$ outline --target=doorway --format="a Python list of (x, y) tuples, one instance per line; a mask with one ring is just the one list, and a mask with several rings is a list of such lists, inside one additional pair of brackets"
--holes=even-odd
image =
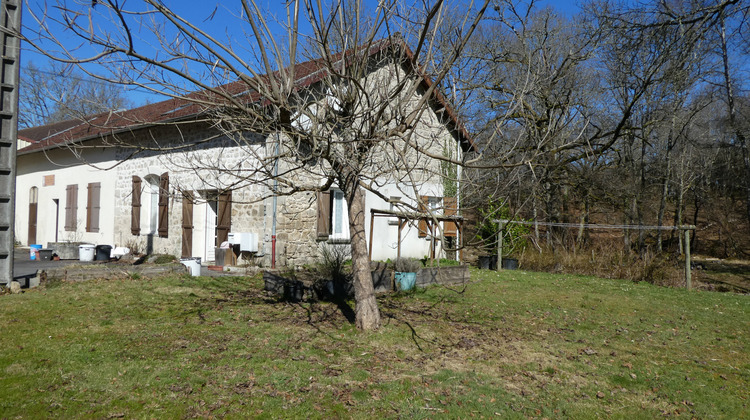
[(31, 187), (29, 195), (29, 203), (28, 226), (28, 235), (27, 237), (28, 245), (35, 244), (37, 243), (37, 226), (38, 204), (38, 187)]
[(205, 203), (205, 246), (204, 261), (215, 261), (215, 250), (217, 238), (216, 232), (217, 228), (217, 213), (218, 203), (216, 194), (213, 194), (208, 197)]

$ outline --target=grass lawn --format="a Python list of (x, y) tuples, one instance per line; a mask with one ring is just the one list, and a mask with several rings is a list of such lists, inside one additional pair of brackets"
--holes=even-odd
[(334, 303), (284, 303), (262, 293), (261, 279), (168, 277), (157, 279), (106, 280), (75, 283), (55, 283), (20, 295), (0, 295), (0, 418), (172, 418), (176, 417), (359, 418), (402, 417), (406, 418), (467, 417), (537, 418), (651, 418), (659, 416), (750, 418), (750, 296), (669, 289), (623, 281), (518, 271), (500, 273), (472, 270), (472, 284), (457, 288), (435, 287), (405, 295), (380, 298), (384, 327), (372, 335), (357, 332)]

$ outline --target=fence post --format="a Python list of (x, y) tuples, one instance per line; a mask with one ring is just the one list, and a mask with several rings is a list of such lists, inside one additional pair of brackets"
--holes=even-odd
[(690, 244), (690, 228), (685, 226), (684, 230), (684, 243), (685, 265), (685, 269), (686, 289), (690, 291), (692, 286), (691, 275), (691, 267)]
[(502, 252), (503, 244), (503, 227), (504, 223), (503, 219), (498, 221), (499, 226), (498, 233), (498, 240), (497, 261), (497, 265), (496, 267), (498, 271), (502, 270), (502, 264), (503, 250)]

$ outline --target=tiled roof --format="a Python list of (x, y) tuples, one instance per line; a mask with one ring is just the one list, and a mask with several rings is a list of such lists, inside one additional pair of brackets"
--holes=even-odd
[[(22, 137), (33, 143), (17, 151), (19, 155), (31, 153), (77, 142), (103, 137), (120, 132), (182, 120), (199, 115), (203, 110), (204, 105), (200, 105), (196, 100), (214, 95), (210, 90), (192, 93), (180, 98), (175, 98), (127, 110), (106, 112), (79, 119), (70, 120), (22, 130), (18, 132), (19, 139)], [(296, 76), (295, 89), (304, 89), (323, 79), (326, 75), (326, 67), (320, 58), (296, 64), (294, 71)], [(445, 113), (465, 149), (474, 147), (470, 136), (443, 95), (436, 91), (433, 106), (437, 111)], [(215, 88), (233, 95), (240, 95), (250, 91), (246, 82), (238, 81)], [(367, 54), (374, 55), (391, 45), (387, 39), (373, 44)], [(413, 59), (412, 53), (405, 44), (401, 43), (409, 60)], [(427, 89), (433, 83), (426, 75), (423, 79)], [(255, 101), (260, 99), (257, 93), (249, 95), (248, 100)], [(332, 58), (334, 62), (341, 59), (341, 54)], [(279, 77), (279, 71), (273, 73), (272, 77)]]

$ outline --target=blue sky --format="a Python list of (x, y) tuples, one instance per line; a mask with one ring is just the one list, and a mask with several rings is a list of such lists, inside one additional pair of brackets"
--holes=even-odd
[[(248, 51), (242, 51), (247, 43), (243, 43), (243, 31), (250, 31), (246, 24), (242, 23), (238, 17), (241, 12), (239, 2), (225, 2), (218, 4), (211, 2), (190, 0), (181, 2), (172, 0), (166, 3), (177, 13), (207, 31), (223, 40), (230, 39), (239, 54), (252, 54)], [(265, 12), (269, 22), (275, 19), (286, 20), (285, 2), (278, 0), (257, 3)], [(38, 13), (45, 8), (53, 12), (54, 1), (34, 0), (28, 0), (32, 10), (24, 10), (23, 22), (26, 27), (37, 27), (31, 12)], [(575, 14), (578, 9), (574, 0), (539, 0), (539, 6), (549, 5), (569, 15)], [(136, 106), (148, 101), (160, 101), (162, 97), (139, 90), (129, 90), (126, 94)], [(36, 66), (43, 68), (47, 67), (48, 59), (27, 47), (22, 52), (22, 63), (33, 61)], [(144, 35), (140, 46), (141, 50), (148, 50), (147, 43), (155, 41), (151, 36)], [(77, 40), (74, 44), (82, 51), (93, 52), (87, 45)], [(128, 7), (133, 7), (138, 3), (132, 1), (125, 3)], [(55, 34), (65, 37), (65, 33), (57, 30)], [(100, 4), (96, 11), (101, 11), (105, 10)], [(309, 31), (309, 28), (302, 27), (301, 32)]]

